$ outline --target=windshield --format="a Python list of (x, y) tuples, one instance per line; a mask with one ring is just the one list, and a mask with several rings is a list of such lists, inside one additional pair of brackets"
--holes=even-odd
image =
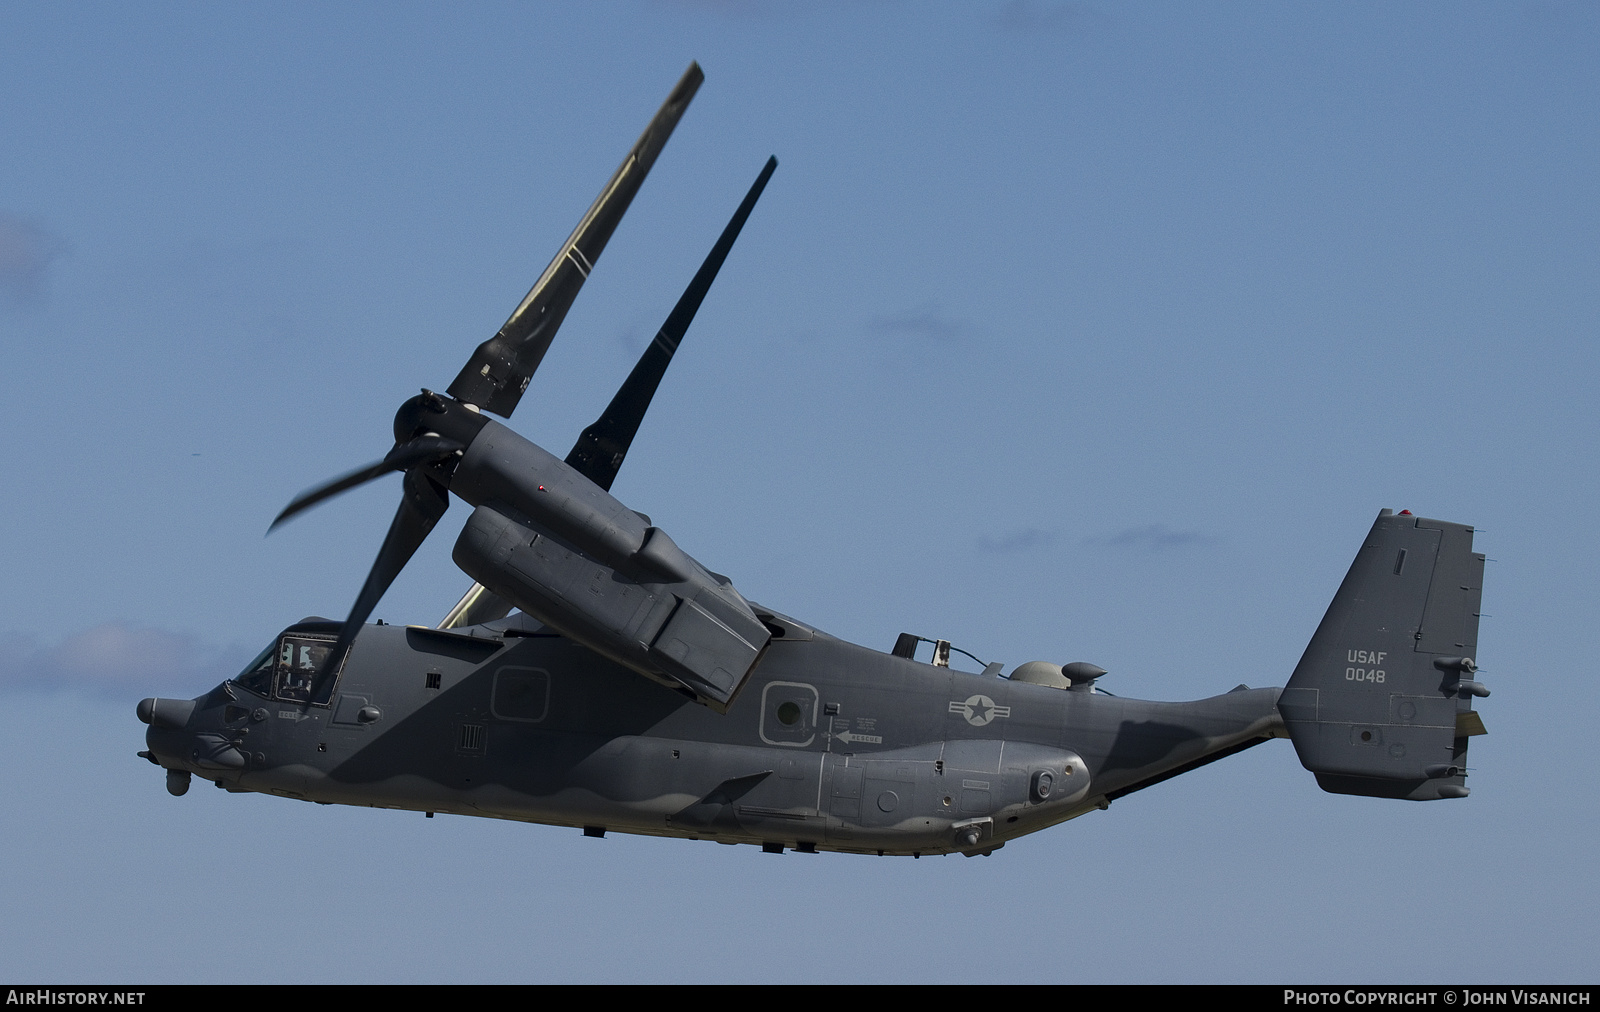
[(274, 665), (273, 662), (277, 652), (278, 644), (276, 639), (251, 661), (235, 680), (241, 686), (261, 696), (269, 696), (271, 692), (271, 684)]

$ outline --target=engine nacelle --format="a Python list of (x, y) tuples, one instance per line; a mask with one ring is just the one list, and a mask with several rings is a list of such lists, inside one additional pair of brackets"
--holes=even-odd
[[(468, 575), (544, 623), (601, 654), (663, 684), (689, 691), (697, 701), (725, 713), (770, 639), (770, 632), (732, 585), (711, 575), (654, 526), (646, 529), (642, 547), (625, 567), (612, 567), (586, 556), (531, 520), (509, 516), (495, 506), (479, 506), (456, 543), (454, 560)], [(682, 578), (666, 578), (669, 571)]]

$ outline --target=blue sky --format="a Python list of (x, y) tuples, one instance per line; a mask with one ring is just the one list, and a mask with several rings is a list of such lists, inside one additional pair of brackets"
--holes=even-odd
[[(15, 447), (1, 513), (0, 694), (9, 715), (0, 803), (0, 977), (52, 980), (515, 981), (1593, 981), (1597, 930), (1592, 649), (1596, 567), (1600, 16), (1587, 4), (1414, 5), (703, 4), (9, 6), (0, 18), (0, 415)], [(987, 660), (1093, 660), (1122, 695), (1178, 699), (1285, 681), (1377, 510), (1385, 506), (1477, 525), (1489, 558), (1479, 659), (1490, 687), (1467, 802), (1411, 805), (1322, 794), (1285, 743), (1270, 743), (974, 861), (817, 857), (315, 805), (201, 789), (175, 800), (142, 760), (138, 697), (197, 693), (231, 673), (288, 621), (348, 609), (392, 514), (396, 481), (378, 482), (263, 538), (272, 516), (301, 488), (383, 454), (395, 405), (422, 386), (441, 387), (516, 304), (691, 58), (708, 78), (582, 294), (513, 420), (517, 430), (561, 453), (604, 406), (769, 154), (782, 162), (664, 383), (614, 491), (750, 596), (846, 638), (886, 649), (901, 630), (948, 638)], [(386, 621), (436, 622), (469, 582), (450, 563), (458, 506), (376, 609)]]

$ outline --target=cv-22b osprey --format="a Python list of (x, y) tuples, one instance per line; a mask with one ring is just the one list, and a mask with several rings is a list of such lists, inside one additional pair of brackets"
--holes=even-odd
[[(394, 448), (379, 462), (303, 493), (274, 522), (392, 470), (403, 473), (403, 499), (369, 576), (345, 622), (309, 619), (288, 627), (239, 674), (194, 700), (145, 698), (137, 713), (148, 725), (146, 758), (165, 769), (170, 793), (183, 795), (195, 774), (223, 788), (310, 801), (513, 819), (579, 828), (755, 844), (768, 851), (975, 855), (1275, 737), (1287, 737), (1325, 791), (1416, 800), (1465, 797), (1467, 740), (1484, 730), (1471, 702), (1489, 692), (1473, 677), (1484, 556), (1472, 553), (1472, 528), (1383, 510), (1285, 688), (1238, 688), (1197, 702), (1144, 702), (1097, 689), (1103, 670), (1089, 663), (1028, 662), (1005, 675), (997, 663), (974, 675), (949, 666), (950, 644), (933, 640), (931, 663), (916, 659), (921, 637), (904, 635), (889, 653), (849, 643), (749, 599), (609, 491), (665, 369), (777, 162), (769, 161), (655, 339), (604, 412), (560, 459), (488, 416), (510, 416), (588, 274), (703, 78), (692, 65), (566, 243), (498, 334), (480, 346), (443, 394), (425, 390), (398, 410)], [(453, 559), (477, 583), (437, 627), (365, 624), (374, 606), (454, 497), (473, 507)]]

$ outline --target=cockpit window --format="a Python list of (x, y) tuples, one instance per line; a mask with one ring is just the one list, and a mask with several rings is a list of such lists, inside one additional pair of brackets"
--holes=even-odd
[(306, 701), (317, 672), (329, 655), (335, 643), (334, 637), (289, 632), (280, 637), (257, 657), (236, 680), (241, 686), (259, 695), (294, 701)]
[(281, 637), (277, 661), (277, 698), (289, 700), (304, 701), (308, 699), (311, 686), (318, 670), (329, 655), (335, 642), (333, 638), (291, 634)]

